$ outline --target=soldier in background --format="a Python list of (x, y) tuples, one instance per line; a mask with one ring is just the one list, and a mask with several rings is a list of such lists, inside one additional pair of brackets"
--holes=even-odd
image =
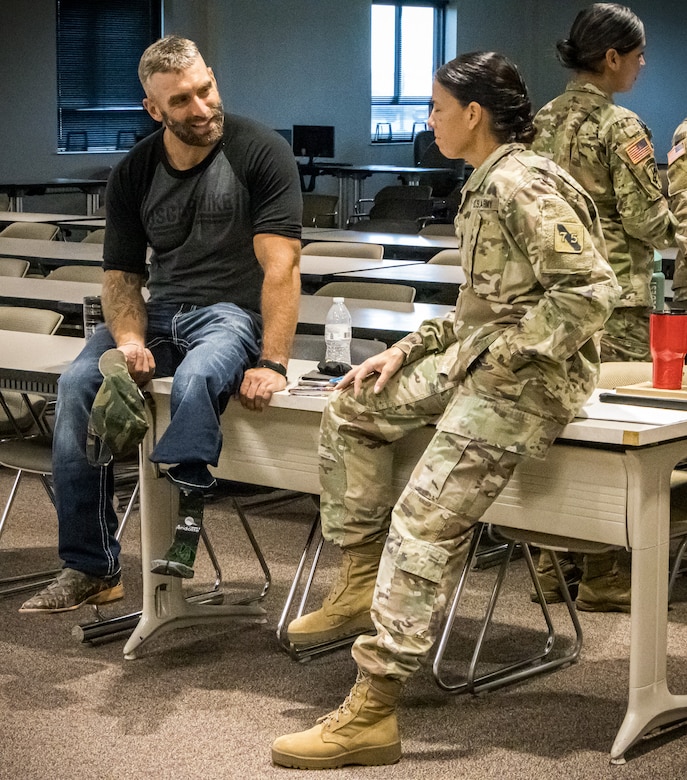
[(669, 200), (671, 210), (678, 222), (676, 240), (679, 252), (676, 259), (672, 285), (673, 295), (671, 309), (687, 309), (687, 154), (687, 118), (674, 131), (672, 142), (673, 146), (668, 155), (668, 168)]
[[(419, 330), (350, 371), (323, 414), (320, 443), (321, 511), (323, 536), (343, 548), (342, 574), (320, 610), (292, 621), (287, 631), (294, 644), (355, 633), (373, 621), (375, 634), (359, 636), (351, 651), (359, 669), (358, 679), (344, 703), (310, 730), (277, 738), (271, 751), (274, 763), (298, 768), (334, 768), (349, 764), (388, 764), (399, 760), (401, 750), (395, 711), (404, 685), (431, 649), (464, 561), (474, 526), (507, 483), (517, 464), (527, 457), (541, 458), (593, 390), (598, 370), (597, 335), (618, 298), (617, 281), (604, 255), (601, 229), (593, 201), (573, 179), (555, 164), (525, 149), (534, 133), (526, 88), (516, 67), (501, 55), (491, 52), (465, 54), (438, 69), (433, 88), (433, 108), (429, 120), (442, 155), (466, 159), (475, 169), (465, 187), (456, 225), (466, 279), (452, 315), (423, 323)], [(431, 422), (437, 430), (394, 507), (390, 495), (394, 442)]]
[[(595, 3), (578, 14), (567, 38), (557, 43), (559, 61), (575, 73), (564, 92), (542, 108), (534, 118), (537, 134), (531, 149), (550, 158), (571, 174), (593, 198), (600, 216), (608, 258), (621, 287), (621, 297), (604, 330), (601, 343), (601, 361), (650, 361), (649, 325), (652, 302), (650, 285), (654, 267), (654, 250), (673, 245), (676, 225), (662, 193), (649, 130), (635, 113), (614, 103), (612, 94), (631, 90), (644, 63), (645, 34), (642, 22), (630, 9), (615, 3)], [(572, 555), (561, 556), (561, 564), (574, 597), (579, 584), (576, 605), (582, 611), (630, 611), (631, 591), (629, 574), (619, 569), (616, 551), (585, 557), (581, 571)], [(548, 552), (541, 552), (538, 564), (538, 577), (548, 603), (563, 600)]]

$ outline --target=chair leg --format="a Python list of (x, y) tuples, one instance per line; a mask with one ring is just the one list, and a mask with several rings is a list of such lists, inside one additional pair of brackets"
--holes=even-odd
[[(324, 539), (321, 533), (320, 516), (319, 511), (312, 523), (291, 585), (277, 626), (277, 638), (280, 645), (295, 660), (300, 662), (308, 660), (313, 656), (335, 650), (352, 644), (356, 637), (352, 636), (337, 640), (313, 645), (295, 646), (288, 640), (288, 626), (291, 620), (301, 617), (304, 613), (324, 544)], [(298, 606), (293, 615), (293, 607), (301, 587), (301, 583), (309, 558), (310, 563), (300, 597)]]
[(137, 500), (139, 492), (140, 482), (136, 481), (132, 492), (114, 537), (119, 541), (120, 541)]
[[(16, 576), (0, 578), (0, 584), (8, 586), (0, 588), (0, 598), (30, 591), (44, 586), (50, 583), (59, 572), (61, 568), (56, 568)], [(10, 511), (15, 499), (21, 479), (24, 474), (23, 470), (18, 470), (14, 480), (0, 520), (0, 536), (1, 536)], [(46, 475), (40, 475), (41, 481), (53, 505), (55, 504), (54, 494), (49, 480)]]
[(250, 542), (252, 548), (258, 560), (264, 576), (264, 583), (260, 592), (256, 595), (245, 598), (235, 603), (242, 604), (247, 604), (261, 601), (266, 595), (271, 585), (272, 580), (270, 571), (261, 548), (253, 532), (243, 508), (235, 496), (232, 500), (239, 519)]
[(550, 657), (555, 646), (556, 636), (551, 616), (536, 575), (536, 568), (527, 544), (521, 545), (531, 580), (539, 597), (539, 604), (547, 628), (546, 639), (542, 650), (533, 656), (505, 665), (494, 671), (480, 675), (476, 673), (488, 631), (491, 625), (496, 604), (510, 564), (512, 551), (516, 545), (515, 541), (509, 542), (509, 550), (501, 564), (480, 629), (466, 675), (452, 680), (445, 675), (442, 667), (446, 647), (456, 619), (459, 602), (478, 542), (478, 534), (476, 533), (462, 574), (450, 607), (439, 642), (433, 665), (433, 674), (438, 685), (444, 690), (453, 694), (468, 693), (477, 693), (505, 686), (574, 662), (579, 656), (582, 645), (582, 631), (574, 604), (568, 590), (557, 556), (553, 553), (554, 568), (575, 633), (575, 641), (571, 650), (555, 658)]

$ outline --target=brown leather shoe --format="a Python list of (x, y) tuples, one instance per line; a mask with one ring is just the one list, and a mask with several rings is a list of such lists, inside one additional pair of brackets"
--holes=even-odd
[(20, 607), (19, 612), (24, 613), (55, 613), (73, 610), (85, 604), (102, 604), (121, 599), (124, 594), (123, 586), (119, 580), (107, 580), (94, 577), (73, 569), (65, 568), (54, 581), (41, 591), (28, 600)]

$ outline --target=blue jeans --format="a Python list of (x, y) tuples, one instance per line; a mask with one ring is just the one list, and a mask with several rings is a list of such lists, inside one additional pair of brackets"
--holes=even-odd
[[(169, 304), (149, 305), (146, 343), (156, 360), (156, 376), (174, 376), (171, 397), (171, 422), (152, 453), (151, 461), (175, 465), (177, 481), (211, 480), (207, 465), (217, 465), (222, 443), (219, 419), (230, 397), (238, 391), (245, 370), (256, 362), (260, 351), (260, 322), (234, 304), (220, 303), (205, 307)], [(66, 566), (105, 579), (118, 577), (120, 544), (115, 538), (117, 519), (112, 503), (114, 484), (112, 467), (92, 467), (86, 458), (86, 435), (91, 406), (102, 380), (98, 367), (99, 355), (116, 345), (107, 328), (101, 325), (59, 381), (53, 444), (53, 472), (59, 528), (59, 553)]]

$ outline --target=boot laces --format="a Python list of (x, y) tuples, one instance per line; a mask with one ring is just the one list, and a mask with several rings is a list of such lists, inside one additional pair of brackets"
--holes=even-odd
[(317, 723), (323, 723), (327, 724), (333, 722), (338, 723), (342, 717), (347, 716), (352, 713), (351, 706), (353, 699), (358, 691), (358, 686), (364, 678), (359, 677), (355, 684), (350, 691), (340, 706), (335, 710), (321, 717), (317, 721)]

